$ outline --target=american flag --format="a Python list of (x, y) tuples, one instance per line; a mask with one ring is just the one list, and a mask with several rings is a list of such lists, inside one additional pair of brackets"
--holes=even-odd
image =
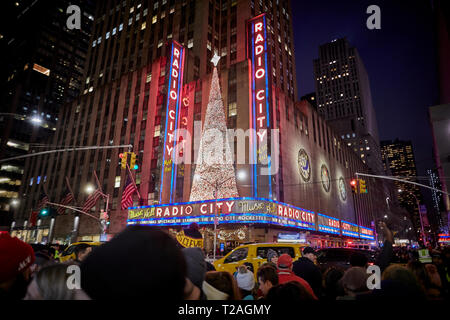
[(131, 206), (133, 203), (132, 195), (137, 189), (135, 185), (130, 178), (130, 176), (129, 175), (122, 194), (121, 205), (121, 209), (124, 210)]
[[(65, 195), (62, 199), (60, 204), (66, 206), (71, 203), (74, 199), (73, 195), (72, 194), (69, 190), (66, 190)], [(62, 207), (59, 207), (57, 211), (58, 211), (59, 214), (63, 214), (64, 213), (66, 208)]]
[(41, 192), (41, 195), (37, 204), (37, 208), (39, 212), (42, 208), (44, 208), (47, 203), (48, 201), (49, 203), (49, 199), (47, 195), (43, 192), (42, 194)]
[(102, 194), (100, 190), (98, 189), (97, 189), (88, 197), (83, 206), (82, 211), (87, 212), (89, 212), (95, 205), (98, 200)]

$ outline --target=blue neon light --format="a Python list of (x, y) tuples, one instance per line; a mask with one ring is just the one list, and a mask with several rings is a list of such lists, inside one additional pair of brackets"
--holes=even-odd
[[(267, 45), (266, 24), (266, 17), (264, 14), (263, 18), (264, 26), (264, 36), (265, 58), (265, 66), (266, 98), (266, 109), (267, 127), (269, 132), (270, 126), (270, 119), (269, 100), (270, 98), (268, 82), (268, 74), (267, 59), (268, 61), (267, 52)], [(269, 196), (272, 197), (272, 191), (271, 176), (269, 175)], [(271, 159), (269, 154), (268, 157), (268, 163), (269, 173), (270, 173), (271, 173)], [(269, 153), (269, 150), (266, 151)], [(267, 136), (269, 133), (267, 132)]]
[[(359, 232), (354, 231), (350, 230), (346, 230), (343, 228), (341, 228), (342, 234), (343, 235), (352, 237), (359, 238)], [(359, 226), (353, 223), (342, 220), (341, 221), (341, 227), (343, 223), (348, 224), (355, 227), (359, 227)]]
[[(160, 189), (159, 202), (163, 201), (162, 200), (162, 195), (164, 180), (164, 166), (165, 162), (166, 144), (167, 135), (168, 117), (168, 111), (170, 100), (170, 91), (168, 90), (167, 102), (166, 107), (166, 118), (165, 129), (164, 142), (163, 149), (164, 147), (161, 175), (161, 184)], [(173, 61), (174, 43), (172, 43), (171, 60), (170, 64), (169, 79), (169, 87), (171, 83), (172, 71), (173, 66), (172, 65)]]
[[(282, 205), (314, 214), (316, 212), (309, 210), (305, 209), (271, 199), (254, 197), (231, 197), (233, 198), (213, 199), (205, 200), (201, 200), (189, 202), (170, 203), (164, 204), (158, 204), (146, 206), (130, 207), (127, 210), (142, 209), (157, 207), (175, 206), (179, 205), (191, 205), (199, 203), (206, 203), (217, 202), (246, 200), (265, 201), (274, 203)], [(339, 220), (335, 218), (329, 217), (336, 220)], [(326, 217), (328, 216), (322, 215)]]
[[(360, 238), (372, 240), (373, 240), (376, 238), (372, 235), (368, 235), (361, 232), (360, 233)], [(360, 229), (365, 230), (369, 230), (373, 232), (373, 230), (369, 228), (364, 228), (366, 227), (359, 226)]]
[[(255, 70), (254, 66), (255, 62), (254, 47), (254, 43), (252, 40), (252, 124), (255, 128), (256, 126), (256, 109), (255, 102), (256, 98), (255, 87), (255, 81), (254, 76)], [(257, 169), (256, 165), (258, 160), (257, 157), (256, 148), (255, 143), (257, 146), (257, 142), (256, 129), (252, 133), (254, 146), (253, 147), (253, 161), (257, 162), (253, 164), (253, 180), (254, 182), (252, 186), (253, 192), (254, 197), (257, 197)], [(255, 24), (253, 22), (252, 27), (252, 39), (254, 39), (254, 26)]]
[[(289, 221), (295, 224), (284, 223), (279, 221), (263, 220), (224, 220), (219, 223), (241, 223), (253, 223), (271, 224), (278, 225), (300, 229), (311, 230), (315, 230), (313, 223), (307, 222), (302, 222), (295, 220), (287, 218), (281, 218), (277, 216), (264, 213), (232, 213), (227, 215), (227, 217), (246, 217), (244, 216), (253, 217), (270, 218), (280, 220)], [(196, 222), (202, 224), (213, 224), (215, 221), (202, 221), (198, 222), (196, 221), (200, 219), (205, 219), (214, 218), (214, 215), (204, 215), (200, 216), (191, 216), (173, 217), (159, 218), (137, 219), (128, 219), (127, 224), (149, 224), (161, 226), (169, 226), (184, 225), (189, 224), (195, 220)], [(159, 221), (166, 221), (169, 220), (189, 220), (186, 222), (181, 222), (156, 223)], [(293, 225), (299, 223), (303, 225)]]
[[(176, 117), (175, 115), (176, 123), (174, 133), (178, 129), (179, 121), (178, 115), (180, 98), (180, 90), (182, 86), (182, 82), (184, 58), (184, 50), (180, 45), (180, 61), (178, 85), (177, 95), (176, 108)], [(175, 161), (175, 155), (176, 147), (178, 140), (174, 135), (174, 142), (172, 158), (172, 164), (171, 181), (170, 198), (170, 202), (174, 201), (173, 200), (174, 180), (174, 173), (176, 174), (177, 167), (176, 166), (174, 171)], [(171, 68), (172, 70), (172, 65)]]

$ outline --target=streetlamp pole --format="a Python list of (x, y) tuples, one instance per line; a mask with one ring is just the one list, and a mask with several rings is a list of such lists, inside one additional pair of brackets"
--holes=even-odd
[(231, 179), (235, 177), (234, 176), (227, 179), (219, 183), (216, 180), (214, 185), (206, 179), (200, 176), (197, 176), (200, 178), (210, 185), (210, 186), (214, 188), (214, 198), (215, 202), (214, 215), (214, 232), (213, 257), (214, 261), (216, 257), (217, 239), (217, 227), (218, 223), (217, 210), (218, 190), (219, 187), (226, 182)]
[(218, 222), (217, 213), (217, 188), (218, 190), (217, 183), (216, 182), (216, 187), (214, 191), (215, 204), (214, 213), (214, 233), (213, 258), (214, 262), (216, 260), (216, 256), (217, 240), (217, 226)]

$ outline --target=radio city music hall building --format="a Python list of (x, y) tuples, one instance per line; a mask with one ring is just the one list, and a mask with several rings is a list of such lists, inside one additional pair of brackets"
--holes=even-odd
[[(162, 227), (174, 233), (194, 222), (200, 226), (207, 250), (211, 249), (215, 213), (220, 213), (218, 219), (219, 241), (231, 247), (247, 241), (270, 242), (283, 238), (287, 234), (310, 242), (316, 246), (341, 246), (346, 241), (376, 241), (372, 225), (377, 213), (386, 211), (382, 187), (366, 178), (369, 194), (352, 194), (349, 183), (357, 172), (369, 172), (368, 168), (352, 150), (346, 146), (307, 101), (296, 102), (297, 93), (290, 1), (199, 1), (154, 1), (152, 5), (131, 1), (106, 1), (97, 8), (84, 82), (86, 90), (77, 100), (63, 107), (53, 143), (58, 146), (91, 145), (101, 146), (131, 144), (136, 155), (139, 169), (134, 172), (141, 200), (135, 195), (134, 206), (126, 210), (120, 210), (120, 201), (128, 172), (120, 167), (119, 153), (127, 150), (113, 149), (58, 153), (28, 159), (21, 193), (29, 195), (15, 220), (17, 233), (31, 231), (29, 227), (23, 227), (44, 186), (30, 183), (31, 177), (46, 176), (48, 194), (51, 201), (57, 202), (64, 194), (66, 176), (80, 204), (88, 197), (82, 190), (87, 183), (95, 184), (93, 170), (97, 173), (103, 192), (110, 195), (108, 236), (117, 235), (126, 225), (143, 224)], [(194, 139), (203, 133), (197, 124), (205, 124), (214, 66), (210, 61), (215, 51), (221, 56), (217, 69), (227, 129), (256, 130), (245, 139), (245, 163), (233, 164), (236, 192), (232, 197), (213, 197), (211, 191), (202, 199), (192, 200), (191, 193), (195, 178), (196, 163), (175, 164), (171, 151), (178, 140), (173, 138), (176, 129), (185, 129)], [(68, 210), (56, 218), (54, 239), (66, 241), (73, 228), (74, 214)], [(97, 222), (81, 214), (78, 240), (99, 240), (100, 233)], [(267, 148), (262, 149), (258, 139), (278, 128), (279, 136), (279, 154), (274, 155), (269, 138)], [(278, 171), (271, 175), (262, 175), (261, 171), (276, 163)], [(198, 144), (192, 143), (186, 153), (198, 155)], [(91, 213), (97, 214), (106, 205), (101, 199)], [(236, 139), (231, 149), (235, 156), (238, 148)], [(49, 222), (44, 219), (40, 224), (45, 231)]]

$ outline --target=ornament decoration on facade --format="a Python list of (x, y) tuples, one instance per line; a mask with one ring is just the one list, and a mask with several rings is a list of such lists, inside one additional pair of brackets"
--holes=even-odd
[(330, 191), (331, 185), (331, 180), (328, 168), (327, 167), (324, 163), (321, 167), (321, 177), (322, 185), (325, 191), (328, 192)]
[(305, 150), (303, 148), (299, 150), (298, 157), (298, 166), (300, 174), (304, 182), (308, 182), (310, 180), (311, 174), (311, 169), (310, 160), (308, 155)]

